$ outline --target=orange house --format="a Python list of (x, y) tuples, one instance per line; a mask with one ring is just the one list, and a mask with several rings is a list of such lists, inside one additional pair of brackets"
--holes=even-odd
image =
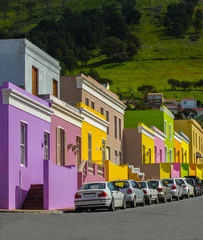
[(174, 132), (174, 162), (181, 163), (182, 163), (182, 139), (180, 135), (176, 132)]

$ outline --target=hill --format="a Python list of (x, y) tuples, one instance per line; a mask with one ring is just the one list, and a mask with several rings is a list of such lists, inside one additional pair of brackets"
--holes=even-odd
[[(165, 14), (167, 5), (176, 0), (137, 0), (137, 7), (142, 14), (141, 23), (133, 29), (135, 33), (142, 43), (142, 47), (132, 61), (114, 64), (105, 62), (106, 57), (103, 55), (97, 55), (88, 61), (87, 66), (79, 66), (79, 68), (74, 70), (72, 74), (76, 74), (82, 69), (86, 71), (94, 67), (103, 78), (108, 78), (112, 80), (111, 90), (115, 92), (119, 89), (126, 94), (132, 88), (135, 93), (139, 95), (137, 92), (137, 87), (148, 84), (154, 85), (159, 92), (163, 92), (165, 97), (170, 98), (195, 97), (203, 101), (202, 87), (188, 91), (178, 90), (172, 91), (166, 80), (173, 78), (182, 81), (189, 81), (194, 82), (202, 79), (203, 51), (203, 36), (202, 32), (198, 33), (199, 38), (195, 41), (191, 41), (191, 36), (197, 35), (193, 27), (188, 30), (184, 38), (178, 39), (170, 37), (166, 34), (166, 30), (162, 23), (164, 14)], [(49, 18), (56, 19), (62, 14), (64, 7), (70, 7), (75, 11), (79, 11), (92, 8), (99, 7), (103, 4), (109, 4), (114, 2), (114, 0), (109, 1), (101, 0), (71, 0), (67, 1), (63, 0), (50, 0), (44, 1), (40, 0), (36, 0), (34, 7), (32, 5), (32, 14), (29, 10), (31, 7), (26, 0), (12, 0), (5, 18), (2, 18), (2, 28), (14, 32), (27, 32), (33, 27), (42, 19)], [(202, 3), (199, 3), (198, 8), (203, 9)], [(19, 14), (16, 14), (17, 10)]]

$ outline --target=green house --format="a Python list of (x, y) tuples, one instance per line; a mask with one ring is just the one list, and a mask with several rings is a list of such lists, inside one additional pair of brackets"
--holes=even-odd
[(174, 141), (173, 137), (174, 133), (174, 116), (166, 107), (162, 106), (160, 109), (152, 110), (139, 110), (125, 111), (124, 118), (124, 128), (136, 128), (138, 125), (138, 123), (142, 123), (149, 127), (154, 126), (161, 130), (161, 131), (165, 133), (166, 136), (165, 141), (165, 162), (173, 162), (174, 156)]

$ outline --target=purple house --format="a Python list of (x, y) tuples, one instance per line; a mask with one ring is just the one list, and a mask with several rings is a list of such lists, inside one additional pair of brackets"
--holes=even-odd
[(52, 113), (49, 103), (41, 99), (10, 83), (5, 83), (0, 88), (0, 110), (1, 114), (0, 135), (0, 148), (1, 152), (0, 157), (0, 209), (17, 209), (22, 207), (28, 192), (33, 183), (36, 189), (39, 186), (43, 186), (44, 176), (44, 159), (48, 159), (49, 143), (46, 139), (49, 139), (50, 129), (50, 125)]
[(165, 162), (165, 145), (164, 141), (166, 136), (165, 135), (163, 132), (154, 126), (151, 127), (151, 128), (154, 132), (155, 137), (154, 135), (155, 152), (154, 150), (155, 156), (155, 163), (161, 163)]

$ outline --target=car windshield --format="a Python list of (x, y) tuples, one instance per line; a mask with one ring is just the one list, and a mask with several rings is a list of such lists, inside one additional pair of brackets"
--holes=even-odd
[(105, 183), (88, 183), (90, 184), (85, 184), (78, 190), (82, 190), (95, 189), (105, 189)]
[(172, 179), (164, 179), (163, 181), (168, 184), (174, 184), (174, 180)]
[(191, 179), (185, 179), (186, 183), (191, 185), (192, 184), (193, 186), (193, 181), (192, 183)]
[(159, 184), (159, 181), (149, 181), (149, 182), (152, 186), (154, 188), (158, 188)]
[(128, 182), (126, 181), (116, 181), (112, 182), (114, 185), (115, 186), (122, 189), (127, 188), (131, 187), (130, 186)]
[(146, 182), (137, 182), (142, 189), (145, 188), (147, 188), (147, 186)]
[(184, 180), (180, 179), (178, 179), (180, 184), (185, 184)]

